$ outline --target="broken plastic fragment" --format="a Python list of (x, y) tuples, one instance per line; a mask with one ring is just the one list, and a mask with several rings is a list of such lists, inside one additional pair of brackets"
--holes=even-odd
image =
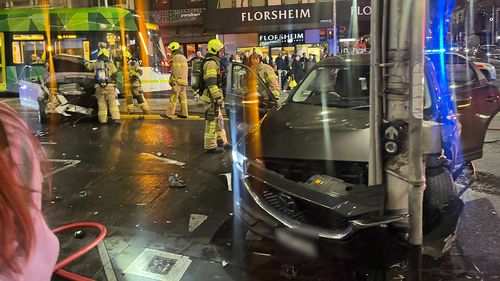
[(136, 206), (145, 206), (148, 204), (146, 203), (137, 203)]
[(78, 230), (76, 231), (75, 231), (73, 236), (75, 237), (73, 238), (82, 239), (85, 237), (86, 232), (83, 230)]
[(87, 192), (83, 190), (79, 192), (79, 196), (82, 197), (86, 197), (87, 196)]
[(93, 127), (92, 130), (94, 130), (94, 131), (99, 129), (97, 128), (99, 127)]
[(183, 180), (181, 178), (178, 174), (170, 174), (168, 178), (169, 185), (170, 187), (183, 188), (187, 186), (186, 182)]
[(228, 265), (228, 262), (224, 260), (222, 260), (222, 266), (225, 267)]
[(192, 232), (197, 228), (208, 218), (206, 215), (196, 214), (191, 214), (189, 221), (189, 232)]

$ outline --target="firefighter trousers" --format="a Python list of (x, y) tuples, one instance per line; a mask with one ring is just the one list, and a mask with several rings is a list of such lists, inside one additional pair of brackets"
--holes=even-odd
[(109, 84), (105, 87), (97, 86), (95, 93), (98, 103), (98, 118), (100, 123), (103, 124), (107, 122), (108, 110), (113, 120), (120, 120), (120, 114), (116, 99), (115, 85)]
[(188, 104), (186, 90), (187, 90), (187, 86), (174, 84), (176, 85), (172, 85), (172, 93), (170, 97), (169, 110), (167, 115), (171, 116), (175, 115), (176, 108), (177, 104), (178, 99), (179, 100), (181, 107), (181, 111), (180, 115), (188, 116)]
[(212, 149), (217, 148), (217, 139), (221, 140), (224, 145), (228, 143), (226, 132), (224, 128), (224, 122), (222, 112), (218, 109), (214, 111), (213, 106), (210, 106), (211, 108), (207, 110), (206, 115), (204, 141), (204, 149), (209, 150), (207, 149)]
[(131, 88), (132, 95), (127, 96), (126, 105), (127, 103), (127, 109), (129, 113), (133, 113), (134, 108), (134, 104), (133, 99), (135, 99), (143, 112), (144, 113), (148, 113), (149, 111), (149, 106), (143, 94), (143, 91), (141, 86), (136, 86), (132, 85)]

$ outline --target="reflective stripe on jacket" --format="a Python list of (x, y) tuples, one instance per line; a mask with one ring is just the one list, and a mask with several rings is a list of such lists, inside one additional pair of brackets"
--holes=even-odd
[(218, 83), (218, 76), (220, 72), (220, 68), (218, 60), (211, 59), (206, 61), (203, 65), (203, 77), (207, 90), (205, 90), (204, 94), (207, 93), (211, 98), (211, 100), (222, 99), (223, 95), (222, 89), (219, 88)]

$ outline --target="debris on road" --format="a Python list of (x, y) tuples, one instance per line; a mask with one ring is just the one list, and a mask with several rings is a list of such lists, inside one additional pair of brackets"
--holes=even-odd
[(191, 214), (189, 221), (189, 232), (192, 232), (202, 224), (208, 217), (209, 216), (198, 214)]
[(79, 191), (79, 196), (82, 197), (82, 198), (87, 196), (87, 192), (83, 190)]
[(78, 230), (76, 231), (75, 231), (73, 236), (75, 237), (73, 238), (82, 239), (85, 237), (86, 233), (84, 230)]
[(228, 262), (224, 260), (222, 260), (222, 262), (221, 262), (223, 267), (226, 267), (228, 264)]
[(185, 181), (181, 179), (181, 177), (177, 173), (175, 174), (170, 174), (168, 178), (169, 185), (170, 187), (181, 188), (185, 188), (187, 185)]
[(223, 175), (226, 179), (228, 190), (228, 191), (232, 191), (232, 174), (230, 173), (224, 173), (226, 174), (221, 174), (222, 177)]

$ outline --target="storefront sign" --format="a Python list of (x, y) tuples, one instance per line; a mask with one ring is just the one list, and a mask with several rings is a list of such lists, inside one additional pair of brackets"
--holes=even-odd
[[(356, 1), (337, 1), (336, 12), (335, 20), (333, 14), (333, 1), (313, 3), (291, 4), (272, 5), (266, 6), (221, 8), (216, 4), (220, 1), (207, 1), (207, 12), (203, 16), (207, 30), (214, 31), (218, 33), (243, 33), (248, 32), (283, 31), (289, 29), (291, 25), (295, 29), (309, 29), (330, 28), (332, 23), (336, 20), (337, 24), (350, 25), (351, 21), (355, 18), (358, 24), (369, 25), (369, 21), (372, 10), (370, 0), (360, 0)], [(252, 3), (248, 0), (248, 4)]]
[(26, 41), (44, 40), (44, 35), (42, 34), (14, 34), (13, 36), (13, 40)]
[(247, 22), (258, 21), (256, 22), (265, 21), (288, 20), (295, 19), (311, 19), (311, 8), (302, 8), (300, 9), (292, 9), (264, 11), (257, 11), (247, 12), (245, 11), (241, 12), (241, 22)]
[(259, 34), (259, 43), (261, 47), (268, 46), (279, 46), (290, 45), (301, 44), (305, 43), (305, 34), (303, 30), (298, 32), (275, 33), (263, 33)]
[(192, 22), (200, 20), (201, 22), (202, 14), (206, 9), (198, 8), (191, 9), (182, 9), (168, 10), (150, 11), (148, 12), (155, 20), (159, 25), (169, 24), (176, 23), (181, 23)]

